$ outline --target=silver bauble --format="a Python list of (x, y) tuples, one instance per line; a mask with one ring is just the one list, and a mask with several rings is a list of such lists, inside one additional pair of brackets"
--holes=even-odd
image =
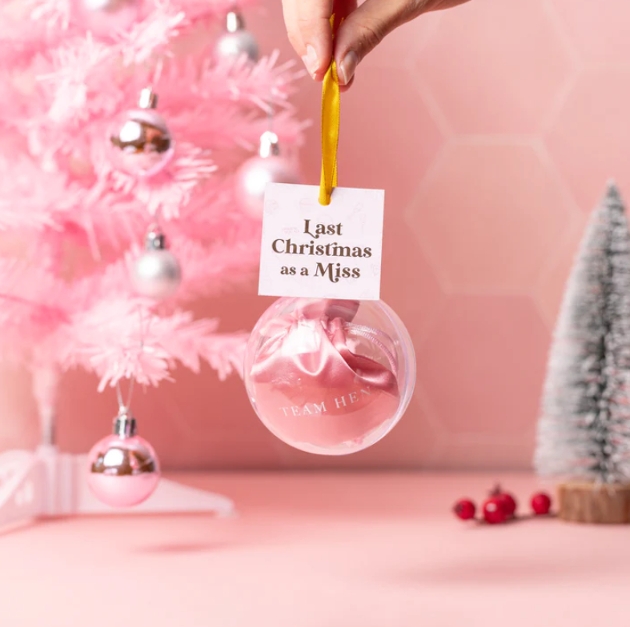
[(219, 60), (240, 58), (244, 53), (251, 62), (257, 62), (259, 55), (259, 49), (257, 41), (251, 33), (245, 29), (243, 18), (238, 12), (229, 12), (226, 18), (226, 31), (219, 36), (215, 45), (215, 57)]
[(97, 13), (101, 12), (114, 13), (131, 7), (136, 8), (139, 4), (139, 0), (80, 0), (82, 8), (90, 12)]
[(110, 143), (112, 147), (112, 157), (117, 167), (133, 175), (143, 177), (151, 177), (163, 170), (170, 161), (174, 153), (174, 142), (164, 118), (154, 110), (157, 103), (157, 98), (153, 92), (147, 89), (142, 92), (138, 108), (125, 113), (121, 120), (116, 123), (110, 135)]
[(135, 262), (133, 266), (132, 279), (135, 291), (142, 296), (158, 299), (164, 299), (175, 293), (181, 282), (181, 270), (180, 265), (175, 256), (169, 250), (153, 250), (144, 252)]
[(264, 194), (266, 187), (269, 183), (287, 183), (292, 184), (299, 183), (299, 173), (291, 162), (280, 156), (277, 135), (268, 131), (261, 136), (259, 155), (249, 159), (242, 164), (235, 174), (234, 189), (236, 199), (240, 207), (249, 215), (258, 219), (262, 218), (264, 199)]
[(142, 0), (78, 0), (79, 4), (79, 10), (87, 27), (93, 32), (100, 36), (106, 37), (110, 37), (119, 31), (128, 29), (139, 17), (139, 8)]
[(145, 250), (132, 265), (131, 279), (135, 290), (139, 295), (157, 299), (164, 299), (175, 293), (181, 282), (181, 268), (177, 259), (166, 247), (164, 235), (157, 230), (150, 230), (145, 241)]

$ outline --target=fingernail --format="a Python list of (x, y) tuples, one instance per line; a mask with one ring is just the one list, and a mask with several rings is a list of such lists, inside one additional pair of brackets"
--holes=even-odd
[(338, 75), (340, 80), (340, 84), (347, 86), (352, 79), (358, 63), (358, 57), (354, 51), (351, 51), (346, 54), (341, 62), (338, 66)]
[(313, 46), (307, 44), (306, 50), (306, 54), (302, 58), (304, 64), (307, 70), (312, 77), (314, 77), (319, 67), (319, 65), (317, 53)]

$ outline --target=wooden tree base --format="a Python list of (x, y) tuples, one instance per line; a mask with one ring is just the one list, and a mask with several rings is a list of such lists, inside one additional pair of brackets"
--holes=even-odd
[(564, 520), (576, 522), (606, 524), (630, 524), (630, 484), (596, 484), (588, 482), (566, 482), (558, 486), (559, 506), (558, 516)]

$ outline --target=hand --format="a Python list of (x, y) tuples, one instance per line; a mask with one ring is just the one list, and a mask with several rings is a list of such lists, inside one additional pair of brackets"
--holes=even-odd
[[(357, 64), (389, 33), (397, 27), (428, 11), (450, 8), (468, 0), (367, 0), (357, 8), (357, 0), (335, 0), (335, 12), (345, 19), (336, 35), (334, 51), (340, 85), (348, 87), (352, 82)], [(322, 80), (331, 62), (333, 51), (333, 46), (329, 19), (333, 11), (333, 0), (283, 0), (283, 12), (290, 42), (303, 61), (310, 75), (316, 80)]]

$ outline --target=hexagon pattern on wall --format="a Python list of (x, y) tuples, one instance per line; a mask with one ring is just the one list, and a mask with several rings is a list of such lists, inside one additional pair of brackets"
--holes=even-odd
[[(620, 30), (630, 17), (630, 7), (618, 0), (607, 4), (604, 18), (593, 8), (563, 0), (476, 0), (459, 8), (422, 17), (422, 46), (414, 42), (413, 25), (393, 37), (408, 37), (408, 53), (394, 67), (407, 73), (407, 84), (395, 80), (387, 86), (387, 98), (398, 97), (412, 102), (418, 92), (426, 105), (417, 117), (384, 119), (382, 123), (398, 130), (407, 124), (414, 134), (425, 123), (423, 110), (429, 111), (433, 122), (425, 122), (431, 139), (436, 125), (444, 139), (429, 166), (421, 159), (412, 200), (388, 207), (410, 231), (417, 246), (397, 255), (406, 260), (407, 277), (384, 288), (392, 305), (401, 311), (414, 339), (418, 358), (418, 384), (423, 410), (412, 407), (405, 419), (424, 425), (417, 441), (416, 465), (458, 468), (529, 467), (548, 348), (564, 285), (588, 215), (610, 177), (616, 177), (630, 196), (627, 162), (630, 146), (626, 120), (630, 96), (630, 68), (624, 61), (628, 44)], [(398, 172), (416, 158), (401, 146), (399, 164), (383, 164), (386, 186), (408, 188), (409, 179)], [(362, 75), (393, 67), (392, 46), (381, 57), (379, 51), (358, 71), (355, 97), (359, 98)], [(411, 315), (410, 290), (416, 311), (436, 312), (433, 317)], [(360, 180), (360, 167), (353, 169), (353, 184)], [(426, 277), (429, 267), (437, 288)], [(400, 39), (394, 50), (405, 50)], [(376, 447), (390, 448), (385, 440)]]
[(556, 0), (477, 0), (454, 10), (426, 16), (433, 23), (409, 67), (410, 81), (425, 101), (446, 139), (425, 175), (418, 177), (414, 199), (401, 208), (404, 221), (415, 237), (418, 255), (428, 260), (442, 294), (419, 293), (418, 298), (440, 303), (439, 315), (420, 340), (415, 331), (415, 319), (406, 319), (415, 341), (419, 362), (418, 385), (433, 418), (427, 434), (434, 443), (425, 462), (437, 467), (529, 467), (548, 348), (564, 285), (589, 212), (600, 196), (609, 177), (617, 178), (630, 195), (627, 161), (630, 145), (626, 119), (630, 96), (630, 67), (624, 62), (628, 45), (621, 28), (630, 16), (630, 8), (619, 0), (608, 3), (604, 12), (585, 3)]
[[(272, 437), (255, 418), (237, 378), (221, 385), (207, 370), (200, 377), (178, 372), (178, 384), (158, 390), (154, 401), (139, 395), (138, 414), (146, 417), (146, 435), (160, 445), (162, 459), (168, 467), (367, 467), (529, 468), (547, 351), (564, 284), (589, 211), (612, 176), (630, 200), (630, 44), (626, 26), (630, 21), (628, 0), (474, 0), (457, 8), (429, 14), (397, 30), (359, 65), (354, 86), (342, 99), (339, 175), (341, 185), (386, 188), (383, 298), (399, 312), (414, 339), (418, 361), (418, 391), (399, 427), (373, 448), (345, 459), (326, 459), (293, 451)], [(236, 294), (199, 304), (199, 313), (221, 316), (226, 328), (250, 328), (269, 301), (255, 298), (253, 286), (247, 294)], [(78, 394), (63, 397), (62, 446), (82, 452), (109, 427), (111, 408), (101, 405), (102, 422), (81, 428)], [(284, 58), (295, 56), (286, 40), (279, 2), (268, 1), (263, 14), (247, 14), (264, 51), (279, 47)], [(308, 131), (302, 156), (305, 182), (319, 181), (319, 126), (316, 121)], [(319, 120), (320, 88), (305, 78), (295, 99), (301, 117)], [(14, 443), (15, 437), (1, 434), (5, 442)]]
[(440, 25), (416, 59), (416, 73), (431, 91), (450, 126), (455, 134), (514, 133), (531, 133), (539, 130), (547, 112), (572, 70), (571, 57), (548, 15), (545, 5), (538, 0), (527, 1), (523, 0), (475, 0), (442, 16)]

